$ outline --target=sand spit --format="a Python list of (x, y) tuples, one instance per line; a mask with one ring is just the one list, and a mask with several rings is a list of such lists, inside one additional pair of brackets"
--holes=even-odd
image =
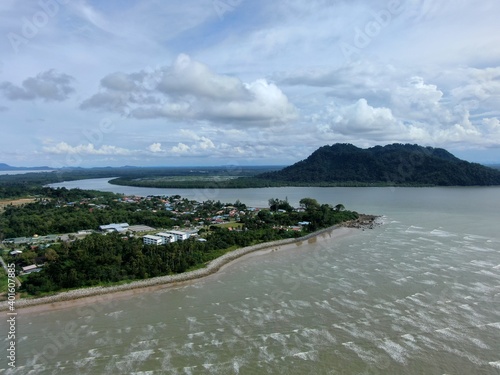
[[(16, 300), (15, 305), (16, 310), (34, 306), (74, 300), (82, 298), (102, 295), (112, 293), (134, 290), (134, 289), (152, 287), (161, 285), (178, 283), (201, 278), (214, 274), (225, 265), (245, 255), (256, 252), (268, 249), (281, 247), (285, 245), (293, 244), (310, 240), (319, 236), (333, 232), (345, 226), (332, 226), (307, 235), (302, 237), (275, 241), (241, 248), (225, 254), (224, 255), (209, 262), (205, 268), (174, 275), (156, 277), (115, 286), (103, 287), (95, 287), (83, 288), (60, 293), (50, 296), (35, 298), (25, 298)], [(7, 310), (9, 307), (6, 300), (0, 303), (0, 311)], [(372, 223), (367, 223), (367, 228), (372, 227)]]

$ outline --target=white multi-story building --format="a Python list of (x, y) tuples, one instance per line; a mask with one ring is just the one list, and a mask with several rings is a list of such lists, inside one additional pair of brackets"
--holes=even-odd
[(185, 240), (189, 238), (189, 234), (185, 232), (172, 230), (170, 231), (165, 232), (165, 234), (172, 236), (175, 240), (176, 241), (180, 241)]
[(179, 241), (187, 240), (190, 236), (190, 234), (185, 232), (172, 230), (172, 231), (161, 232), (154, 235), (147, 235), (143, 236), (143, 243), (146, 245), (162, 245)]
[(161, 233), (157, 233), (156, 236), (161, 237), (163, 240), (163, 244), (171, 243), (176, 241), (176, 238), (171, 234), (163, 232), (159, 232)]
[(146, 245), (161, 245), (164, 243), (164, 239), (162, 237), (153, 235), (146, 235), (144, 236), (143, 237), (143, 243)]

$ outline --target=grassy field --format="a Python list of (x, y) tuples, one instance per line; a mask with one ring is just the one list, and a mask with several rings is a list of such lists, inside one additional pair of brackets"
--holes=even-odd
[(215, 224), (215, 226), (225, 228), (230, 228), (228, 227), (237, 228), (241, 228), (243, 227), (243, 223), (233, 222), (229, 222), (227, 223), (219, 224)]
[(12, 199), (0, 200), (0, 212), (2, 212), (6, 206), (11, 205), (12, 205), (16, 206), (34, 202), (36, 200), (33, 198), (22, 198), (18, 199)]

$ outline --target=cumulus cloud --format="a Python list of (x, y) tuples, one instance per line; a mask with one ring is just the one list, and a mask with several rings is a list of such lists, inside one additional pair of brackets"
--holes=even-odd
[(42, 149), (46, 152), (53, 154), (65, 154), (94, 155), (118, 155), (125, 156), (130, 155), (134, 153), (134, 151), (123, 148), (118, 147), (109, 145), (102, 145), (101, 147), (97, 148), (91, 143), (84, 145), (71, 146), (65, 142), (61, 142), (53, 146), (46, 146)]
[(129, 74), (121, 73), (114, 73), (102, 78), (100, 91), (80, 104), (82, 109), (99, 109), (124, 113), (131, 117), (140, 119), (151, 118), (166, 118), (203, 120), (218, 123), (226, 123), (236, 125), (240, 123), (262, 125), (288, 122), (298, 118), (297, 110), (284, 93), (274, 84), (261, 79), (246, 83), (235, 77), (215, 73), (207, 66), (182, 53), (175, 60), (172, 65), (150, 71), (143, 71)]
[(175, 154), (182, 154), (201, 155), (210, 152), (210, 153), (219, 151), (221, 148), (221, 146), (216, 146), (213, 141), (209, 138), (204, 136), (194, 136), (195, 141), (190, 145), (183, 143), (178, 143), (178, 145), (172, 147), (170, 151)]
[(36, 77), (30, 77), (24, 80), (20, 86), (19, 86), (7, 81), (0, 83), (0, 91), (10, 100), (30, 100), (41, 99), (45, 101), (63, 101), (67, 99), (72, 92), (74, 92), (72, 85), (74, 78), (69, 75), (63, 73), (59, 73), (52, 69), (38, 74)]
[(171, 152), (175, 154), (185, 154), (189, 152), (191, 148), (187, 145), (183, 143), (178, 143), (178, 145), (171, 148)]
[(161, 143), (152, 143), (148, 148), (149, 151), (153, 153), (159, 153), (164, 151), (161, 146)]
[[(180, 132), (185, 134), (186, 138), (192, 140), (177, 143), (166, 151), (166, 155), (185, 157), (207, 157), (225, 160), (230, 156), (236, 155), (247, 158), (247, 160), (254, 159), (270, 158), (275, 157), (279, 153), (286, 153), (282, 150), (278, 151), (274, 148), (249, 142), (226, 142), (222, 140), (215, 142), (207, 136), (203, 135), (199, 136), (188, 130), (181, 130)], [(248, 141), (248, 134), (246, 138)], [(260, 150), (256, 148), (261, 147)]]
[(437, 122), (445, 124), (452, 121), (452, 115), (448, 109), (442, 106), (441, 101), (444, 94), (435, 84), (427, 84), (422, 77), (414, 76), (406, 84), (398, 86), (392, 91), (391, 99), (392, 105), (395, 110), (401, 117), (417, 121), (428, 121)]
[(199, 62), (193, 60), (187, 55), (181, 54), (175, 60), (172, 66), (164, 68), (161, 75), (161, 79), (158, 85), (158, 90), (168, 95), (175, 96), (192, 96), (214, 100), (233, 100), (250, 99), (249, 94), (240, 80), (234, 77), (227, 76), (214, 73), (205, 65)]
[(403, 124), (394, 117), (392, 111), (388, 108), (376, 108), (369, 105), (366, 99), (360, 99), (354, 104), (341, 107), (330, 108), (329, 112), (330, 118), (330, 127), (331, 131), (344, 135), (356, 136), (366, 139), (370, 139), (383, 140), (392, 139), (396, 136), (400, 135), (404, 130)]
[(371, 144), (383, 142), (413, 142), (446, 147), (447, 144), (473, 144), (478, 146), (494, 144), (500, 144), (500, 138), (497, 133), (491, 131), (494, 120), (482, 121), (486, 118), (497, 118), (500, 114), (500, 71), (499, 67), (482, 69), (466, 68), (444, 72), (438, 75), (422, 72), (418, 75), (410, 75), (408, 70), (396, 66), (364, 61), (357, 61), (338, 68), (317, 68), (284, 74), (276, 77), (279, 83), (303, 90), (307, 87), (322, 89), (315, 96), (317, 101), (325, 100), (320, 97), (331, 97), (334, 104), (327, 105), (326, 109), (317, 108), (306, 118), (315, 123), (319, 131), (318, 136), (337, 141), (357, 142), (362, 139)]
[(458, 112), (454, 118), (456, 121), (448, 123), (444, 126), (430, 123), (415, 121), (404, 121), (396, 116), (391, 109), (384, 107), (371, 107), (365, 99), (360, 99), (356, 103), (347, 105), (331, 105), (326, 112), (316, 118), (320, 138), (334, 139), (338, 141), (357, 143), (361, 142), (367, 145), (396, 142), (406, 142), (440, 146), (448, 144), (472, 144), (480, 146), (498, 144), (500, 137), (500, 124), (496, 118), (491, 118), (483, 121), (481, 126), (471, 123), (469, 111), (464, 110), (460, 117)]

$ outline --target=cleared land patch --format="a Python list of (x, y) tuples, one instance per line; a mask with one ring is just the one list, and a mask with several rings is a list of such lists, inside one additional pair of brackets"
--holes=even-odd
[(34, 202), (35, 200), (35, 198), (21, 198), (19, 199), (14, 199), (0, 200), (0, 212), (2, 212), (7, 206), (12, 205), (16, 206)]

